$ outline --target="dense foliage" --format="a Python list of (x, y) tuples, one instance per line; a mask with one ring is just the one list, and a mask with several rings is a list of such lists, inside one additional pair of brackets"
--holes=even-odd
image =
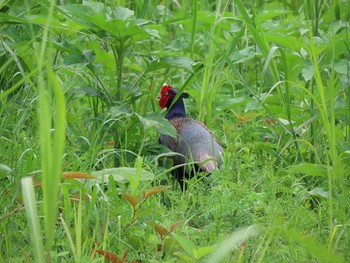
[[(344, 0), (270, 1), (108, 1), (31, 1), (2, 0), (0, 4), (0, 179), (1, 183), (0, 238), (0, 262), (32, 261), (89, 262), (111, 261), (116, 262), (199, 262), (290, 262), (350, 262), (350, 184), (350, 61), (349, 2)], [(174, 129), (164, 118), (156, 98), (164, 82), (190, 94), (186, 104), (189, 115), (204, 122), (221, 141), (225, 149), (224, 166), (209, 177), (198, 176), (190, 181), (188, 190), (182, 193), (169, 174), (172, 169), (171, 152), (158, 144), (159, 132), (174, 135)]]

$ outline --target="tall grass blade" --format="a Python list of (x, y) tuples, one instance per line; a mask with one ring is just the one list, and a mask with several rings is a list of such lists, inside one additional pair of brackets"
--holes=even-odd
[(31, 177), (24, 177), (21, 181), (22, 186), (23, 200), (26, 212), (27, 218), (29, 222), (29, 226), (34, 253), (35, 259), (37, 263), (45, 262), (44, 247), (43, 249), (42, 237), (37, 210), (36, 204), (36, 200), (34, 190), (33, 181)]
[(246, 227), (233, 232), (230, 236), (218, 245), (216, 250), (210, 255), (206, 262), (209, 263), (217, 263), (222, 262), (222, 259), (231, 251), (234, 246), (240, 246), (243, 241), (258, 234), (258, 231), (257, 226), (253, 225), (252, 226)]
[(193, 4), (192, 21), (191, 39), (191, 58), (194, 58), (195, 39), (196, 35), (197, 19), (198, 2), (197, 0), (193, 0)]
[(337, 169), (338, 165), (336, 138), (335, 130), (334, 107), (334, 91), (335, 85), (326, 88), (330, 89), (330, 94), (333, 96), (326, 96), (326, 90), (323, 84), (318, 58), (316, 50), (316, 45), (314, 40), (314, 36), (311, 30), (309, 30), (310, 34), (310, 47), (309, 51), (310, 55), (314, 68), (314, 76), (316, 85), (316, 89), (318, 93), (319, 97), (319, 101), (320, 107), (318, 107), (323, 127), (327, 140), (328, 148), (326, 164), (327, 164), (328, 184), (328, 189), (330, 198), (328, 198), (329, 214), (329, 251), (332, 246), (332, 235), (334, 226), (333, 221), (333, 181), (338, 175)]
[(330, 252), (320, 243), (315, 239), (304, 234), (299, 232), (299, 231), (291, 229), (292, 230), (284, 230), (284, 232), (289, 239), (294, 242), (298, 243), (307, 249), (307, 251), (317, 258), (318, 262), (329, 262), (340, 263), (345, 262), (344, 258), (339, 255)]
[(83, 229), (82, 224), (82, 201), (81, 196), (80, 194), (78, 209), (78, 211), (75, 210), (75, 227), (76, 245), (76, 254), (74, 255), (75, 257), (75, 262), (80, 262), (82, 253), (82, 233)]
[[(64, 94), (61, 88), (56, 75), (52, 69), (52, 59), (54, 56), (52, 49), (47, 49), (47, 43), (53, 44), (52, 37), (50, 33), (51, 26), (55, 4), (55, 1), (51, 1), (47, 18), (43, 33), (43, 37), (40, 52), (37, 57), (38, 66), (39, 72), (46, 72), (46, 74), (41, 73), (39, 76), (39, 112), (40, 134), (42, 177), (43, 199), (43, 206), (45, 227), (46, 241), (45, 247), (48, 254), (48, 258), (54, 242), (55, 224), (57, 219), (58, 199), (58, 192), (60, 180), (62, 172), (62, 159), (64, 146), (65, 136), (66, 111)], [(53, 136), (50, 135), (53, 129)], [(52, 109), (56, 110), (53, 113)], [(54, 125), (52, 128), (52, 121)]]

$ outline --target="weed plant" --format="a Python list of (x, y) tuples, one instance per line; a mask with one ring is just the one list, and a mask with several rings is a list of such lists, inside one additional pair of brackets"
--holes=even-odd
[[(344, 0), (286, 1), (107, 1), (32, 1), (0, 0), (0, 179), (1, 183), (0, 208), (0, 262), (314, 262), (350, 262), (350, 185), (350, 71), (349, 2)], [(185, 105), (190, 116), (204, 122), (220, 140), (225, 149), (224, 165), (209, 177), (197, 176), (188, 181), (188, 189), (182, 193), (170, 173), (173, 168), (170, 152), (158, 143), (159, 132), (174, 135), (174, 129), (164, 118), (156, 98), (164, 82), (191, 94)]]

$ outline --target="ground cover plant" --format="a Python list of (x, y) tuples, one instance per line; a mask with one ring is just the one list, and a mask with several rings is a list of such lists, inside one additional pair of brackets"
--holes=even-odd
[[(350, 109), (349, 2), (344, 0), (279, 1), (32, 1), (1, 0), (0, 5), (0, 179), (1, 183), (0, 208), (0, 262), (346, 262), (350, 260), (350, 185)], [(170, 174), (173, 167), (170, 152), (158, 143), (159, 132), (175, 135), (174, 128), (166, 121), (156, 99), (164, 82), (190, 94), (186, 104), (188, 115), (205, 123), (220, 140), (225, 150), (224, 165), (209, 177), (197, 176), (189, 181), (187, 190), (182, 192)]]

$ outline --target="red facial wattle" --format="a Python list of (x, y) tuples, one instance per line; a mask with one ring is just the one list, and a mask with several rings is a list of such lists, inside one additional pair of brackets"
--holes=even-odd
[(160, 108), (166, 108), (166, 106), (168, 102), (169, 98), (170, 99), (172, 95), (171, 88), (172, 87), (168, 85), (164, 85), (161, 90), (160, 95), (159, 104)]
[(159, 99), (159, 105), (161, 109), (162, 107), (162, 109), (166, 107), (169, 97), (164, 97), (166, 96), (162, 97)]

